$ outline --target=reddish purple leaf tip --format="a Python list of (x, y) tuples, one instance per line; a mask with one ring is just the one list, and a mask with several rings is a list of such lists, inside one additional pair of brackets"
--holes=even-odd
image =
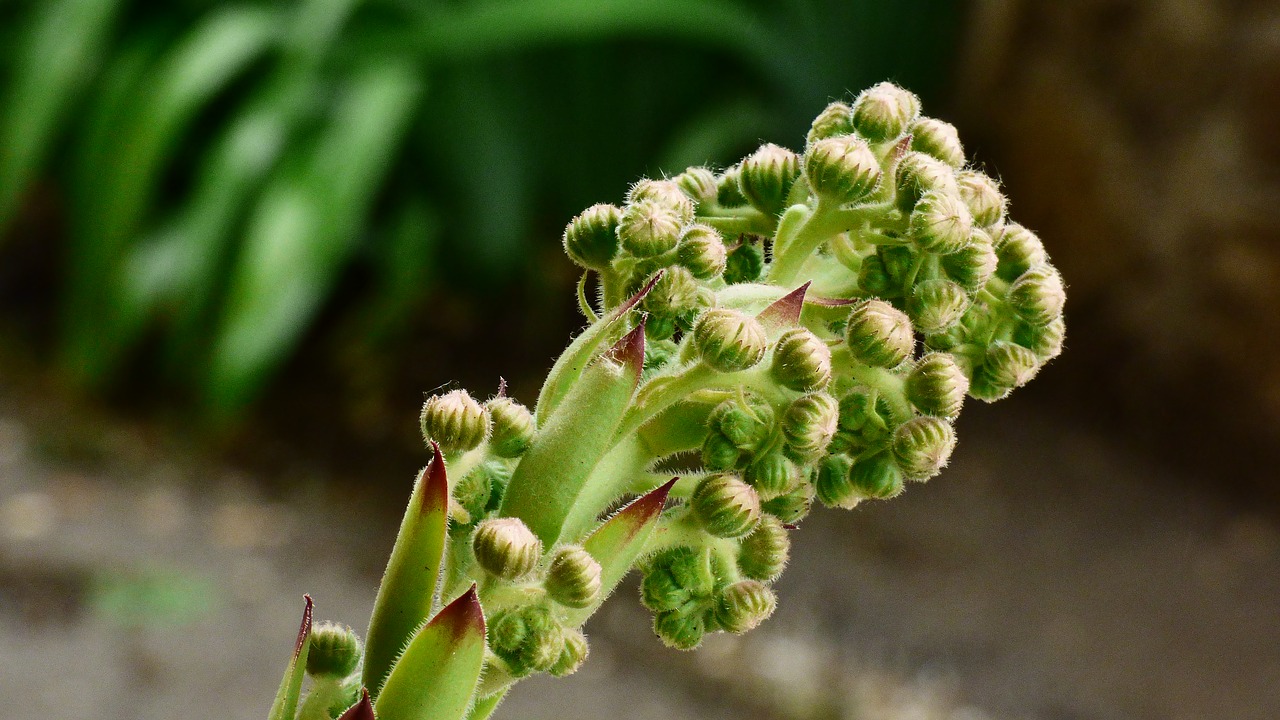
[(431, 441), (433, 456), (420, 475), (420, 481), (423, 485), (421, 493), (421, 511), (424, 513), (440, 511), (448, 508), (448, 487), (447, 474), (444, 459), (438, 443)]
[(665, 269), (658, 271), (646, 284), (642, 289), (622, 303), (613, 313), (615, 317), (619, 317), (637, 305), (654, 287), (659, 280), (665, 273)]
[(779, 328), (793, 326), (799, 322), (807, 291), (811, 283), (807, 282), (773, 303), (762, 311), (756, 318), (768, 327)]
[(449, 629), (454, 643), (459, 642), (469, 634), (476, 633), (479, 637), (483, 637), (485, 632), (485, 623), (483, 611), (479, 601), (477, 588), (474, 582), (467, 591), (441, 610), (429, 623), (433, 625), (439, 622)]
[(370, 700), (367, 688), (361, 688), (361, 699), (354, 705), (343, 713), (338, 720), (376, 720), (372, 704)]
[(628, 368), (637, 380), (643, 367), (645, 344), (645, 325), (646, 319), (642, 318), (639, 324), (628, 333), (606, 352), (607, 356)]
[(313, 606), (313, 601), (309, 594), (304, 594), (305, 606), (293, 653), (294, 662), (298, 659), (307, 640), (310, 634), (312, 626)]

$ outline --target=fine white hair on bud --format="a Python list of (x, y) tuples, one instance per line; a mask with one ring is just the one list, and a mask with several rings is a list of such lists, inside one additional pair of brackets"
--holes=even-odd
[(905, 423), (895, 431), (892, 446), (893, 457), (901, 471), (909, 480), (924, 481), (936, 475), (947, 463), (957, 441), (951, 424), (944, 419), (932, 416), (920, 416)]
[(1033, 325), (1046, 325), (1062, 314), (1065, 301), (1065, 290), (1063, 282), (1057, 271), (1047, 265), (1026, 271), (1009, 289), (1008, 298), (1009, 305), (1020, 318)]
[(781, 424), (788, 451), (799, 461), (806, 462), (819, 458), (825, 453), (835, 434), (839, 417), (839, 403), (829, 394), (822, 392), (816, 392), (800, 397), (791, 403), (783, 415)]
[(878, 160), (864, 139), (853, 135), (845, 135), (816, 141), (808, 147), (804, 159), (804, 172), (811, 188), (822, 198), (838, 205), (854, 202), (862, 199), (874, 191), (879, 184), (882, 174)]
[(842, 102), (834, 102), (825, 107), (814, 120), (807, 136), (807, 145), (811, 145), (820, 140), (853, 133), (853, 109), (849, 104)]
[(961, 197), (968, 207), (976, 225), (985, 229), (998, 224), (1004, 218), (1007, 202), (994, 179), (981, 172), (966, 169), (956, 174), (956, 182)]
[(738, 565), (740, 571), (745, 577), (769, 583), (780, 576), (788, 560), (790, 548), (790, 541), (787, 529), (783, 525), (782, 521), (770, 514), (765, 514), (754, 530), (742, 539), (739, 546)]
[(680, 186), (677, 182), (670, 180), (643, 179), (632, 186), (627, 196), (627, 204), (633, 204), (643, 200), (648, 200), (667, 208), (674, 212), (682, 224), (693, 221), (695, 210), (694, 201)]
[(617, 230), (618, 238), (623, 248), (636, 257), (645, 258), (660, 255), (673, 249), (678, 241), (679, 234), (685, 222), (677, 210), (661, 202), (651, 199), (641, 199), (627, 205), (622, 212)]
[(700, 481), (690, 499), (690, 505), (695, 516), (709, 535), (725, 538), (741, 537), (752, 531), (758, 522), (761, 514), (760, 500), (755, 490), (736, 475), (725, 473), (707, 477)]
[(330, 622), (315, 623), (310, 636), (310, 648), (306, 661), (306, 672), (314, 677), (339, 679), (349, 676), (355, 669), (361, 659), (362, 647), (360, 641), (352, 629), (344, 625)]
[(860, 302), (852, 311), (846, 326), (846, 344), (856, 359), (871, 366), (891, 368), (899, 365), (913, 354), (915, 340), (911, 323), (907, 315), (883, 300), (873, 299)]
[(982, 228), (974, 228), (967, 246), (956, 252), (942, 257), (941, 265), (945, 273), (953, 280), (970, 292), (976, 292), (984, 287), (995, 274), (998, 266), (998, 259), (990, 235)]
[(703, 362), (720, 372), (736, 372), (752, 367), (761, 361), (767, 349), (767, 337), (764, 329), (758, 320), (739, 311), (725, 308), (716, 308), (704, 313), (694, 329), (694, 344)]
[(698, 280), (710, 280), (722, 274), (725, 270), (727, 258), (727, 249), (719, 232), (709, 225), (699, 223), (687, 226), (681, 234), (677, 249), (678, 261)]
[(728, 586), (722, 591), (715, 612), (715, 619), (718, 625), (729, 633), (740, 634), (755, 628), (772, 614), (776, 606), (776, 596), (768, 586), (756, 580), (743, 580)]
[(584, 608), (589, 606), (599, 598), (602, 586), (601, 567), (592, 555), (580, 546), (565, 546), (556, 551), (552, 558), (544, 584), (549, 597), (556, 602), (567, 607), (576, 608)]
[(420, 417), (420, 426), (426, 442), (436, 442), (444, 452), (472, 450), (486, 440), (490, 427), (490, 419), (486, 410), (464, 390), (459, 389), (440, 395), (431, 396), (424, 403)]
[(919, 100), (914, 94), (892, 83), (884, 82), (862, 92), (854, 102), (852, 123), (855, 130), (862, 136), (874, 142), (881, 142), (894, 139), (900, 136), (919, 112)]
[(1046, 263), (1048, 258), (1041, 241), (1034, 233), (1018, 223), (1007, 223), (993, 236), (994, 248), (998, 259), (997, 276), (1004, 280), (1011, 282), (1030, 270)]
[(945, 194), (958, 194), (959, 190), (954, 169), (933, 157), (922, 152), (907, 152), (894, 167), (895, 205), (901, 211), (909, 214), (923, 196), (930, 192), (939, 192)]
[(946, 353), (935, 352), (924, 355), (913, 367), (904, 380), (904, 391), (910, 402), (923, 413), (948, 418), (958, 416), (969, 388), (969, 380), (952, 356)]
[(742, 194), (755, 209), (768, 214), (776, 214), (784, 208), (787, 195), (800, 172), (800, 157), (792, 151), (774, 144), (766, 144), (745, 159), (740, 166), (739, 183)]
[(511, 580), (523, 577), (532, 572), (537, 565), (542, 553), (541, 542), (522, 520), (512, 517), (486, 519), (477, 526), (473, 539), (473, 549), (477, 562), (492, 575), (505, 580)]
[(809, 392), (825, 388), (830, 381), (832, 371), (831, 352), (827, 344), (806, 328), (793, 328), (784, 332), (775, 345), (770, 371), (773, 379), (786, 388), (800, 392)]
[(712, 171), (704, 167), (688, 167), (687, 169), (672, 179), (681, 190), (697, 205), (716, 202), (718, 193), (718, 185), (716, 176)]
[(603, 270), (609, 267), (618, 250), (617, 230), (621, 215), (620, 209), (611, 204), (597, 204), (584, 211), (573, 219), (566, 227), (562, 239), (565, 252), (573, 262), (586, 269)]
[(954, 253), (966, 247), (971, 237), (972, 219), (969, 211), (957, 194), (930, 191), (925, 194), (916, 205), (910, 217), (910, 231), (917, 244), (922, 250), (942, 254)]
[(911, 150), (923, 152), (945, 163), (953, 168), (961, 168), (964, 164), (964, 154), (958, 133), (953, 125), (937, 119), (922, 117), (913, 122), (909, 131), (912, 137)]
[(960, 284), (951, 280), (937, 278), (918, 282), (907, 302), (908, 314), (917, 329), (927, 335), (931, 335), (944, 332), (958, 324), (970, 305), (972, 300)]
[(485, 406), (491, 420), (491, 429), (489, 447), (494, 454), (506, 458), (515, 458), (523, 454), (531, 444), (536, 430), (535, 421), (531, 412), (524, 405), (509, 397), (502, 395), (488, 401)]

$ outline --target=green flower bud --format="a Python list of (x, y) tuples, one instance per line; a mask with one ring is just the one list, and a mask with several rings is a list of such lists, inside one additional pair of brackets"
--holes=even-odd
[(881, 170), (877, 159), (865, 140), (853, 135), (846, 135), (817, 141), (809, 146), (804, 157), (804, 172), (813, 191), (824, 200), (841, 205), (859, 200), (873, 192), (880, 182)]
[(942, 267), (949, 277), (958, 283), (968, 292), (976, 292), (985, 286), (996, 273), (998, 260), (989, 233), (979, 228), (973, 228), (967, 247), (956, 252), (942, 257), (941, 262)]
[(892, 454), (903, 474), (909, 479), (922, 481), (937, 475), (949, 459), (956, 442), (954, 431), (950, 423), (943, 419), (931, 416), (920, 416), (906, 422), (895, 431), (892, 447)]
[(994, 387), (1012, 389), (1020, 387), (1030, 381), (1039, 370), (1040, 362), (1036, 354), (1028, 348), (1006, 341), (996, 340), (988, 347), (980, 373), (985, 381)]
[(509, 479), (510, 473), (502, 464), (495, 462), (486, 462), (474, 468), (453, 485), (451, 489), (454, 501), (464, 508), (473, 520), (479, 519), (485, 512), (488, 507), (495, 488)]
[(761, 361), (767, 349), (767, 338), (764, 328), (755, 318), (735, 310), (724, 308), (716, 308), (705, 313), (694, 328), (693, 341), (699, 356), (704, 363), (720, 372), (729, 373), (748, 369)]
[(1011, 282), (1032, 269), (1047, 263), (1047, 255), (1040, 239), (1028, 229), (1015, 223), (1011, 223), (1004, 226), (993, 238), (995, 250), (998, 258), (997, 277)]
[(617, 231), (622, 247), (636, 257), (645, 258), (663, 254), (673, 249), (677, 244), (681, 229), (685, 222), (678, 211), (654, 199), (643, 199), (628, 205), (623, 209)]
[(618, 251), (617, 229), (622, 215), (620, 209), (610, 204), (598, 204), (590, 207), (577, 216), (566, 226), (563, 237), (563, 243), (566, 253), (573, 262), (587, 269), (603, 270), (608, 268)]
[(881, 257), (877, 255), (870, 255), (864, 259), (859, 270), (858, 281), (858, 286), (862, 291), (875, 296), (885, 296), (890, 294), (891, 290), (894, 290), (892, 281), (888, 274)]
[(914, 94), (891, 83), (884, 82), (862, 92), (853, 104), (853, 126), (859, 134), (874, 142), (886, 141), (900, 136), (919, 112), (919, 100)]
[(913, 353), (915, 340), (911, 323), (907, 315), (886, 302), (878, 299), (870, 299), (858, 303), (852, 311), (846, 329), (846, 341), (850, 351), (858, 361), (872, 366), (890, 368), (898, 366)]
[(971, 299), (960, 284), (947, 279), (932, 279), (917, 283), (907, 303), (907, 312), (915, 327), (925, 334), (930, 335), (944, 332), (958, 323), (970, 306)]
[(819, 392), (803, 396), (795, 400), (787, 409), (781, 423), (788, 449), (798, 459), (802, 461), (812, 460), (823, 454), (826, 450), (836, 432), (839, 412), (838, 403), (833, 397), (825, 393)]
[(885, 399), (864, 386), (860, 386), (839, 400), (838, 436), (833, 441), (831, 450), (857, 455), (868, 449), (880, 447), (887, 443), (890, 433), (889, 421), (890, 415), (889, 406)]
[(679, 241), (677, 255), (679, 263), (689, 270), (693, 276), (701, 280), (709, 280), (718, 276), (724, 272), (728, 252), (719, 233), (709, 225), (695, 224), (685, 228)]
[(654, 632), (666, 646), (681, 650), (690, 650), (696, 648), (701, 642), (706, 630), (702, 611), (682, 612), (678, 610), (671, 610), (656, 613), (654, 619)]
[(994, 179), (979, 171), (962, 171), (956, 174), (956, 182), (961, 197), (971, 212), (975, 225), (985, 228), (995, 226), (1004, 218), (1007, 202)]
[(798, 470), (793, 463), (780, 453), (770, 452), (756, 459), (745, 471), (744, 478), (757, 492), (762, 499), (770, 499), (784, 494), (793, 489), (800, 479)]
[(675, 212), (682, 224), (692, 222), (695, 212), (694, 202), (675, 181), (667, 180), (642, 179), (634, 184), (630, 189), (627, 196), (627, 203), (632, 205), (642, 201), (652, 201)]
[(857, 493), (866, 498), (887, 499), (895, 496), (903, 490), (903, 480), (902, 473), (887, 452), (879, 452), (867, 457), (859, 458), (853, 465), (849, 473), (849, 481)]
[(756, 580), (743, 580), (726, 587), (722, 592), (715, 610), (715, 619), (718, 625), (729, 633), (740, 634), (755, 628), (772, 614), (776, 607), (776, 596), (769, 587)]
[(314, 677), (340, 679), (349, 676), (356, 668), (361, 658), (362, 648), (360, 641), (352, 629), (344, 625), (328, 622), (320, 622), (313, 625), (310, 637), (310, 648), (306, 661), (306, 672)]
[(770, 515), (764, 515), (755, 529), (742, 540), (739, 547), (738, 568), (743, 575), (749, 578), (766, 582), (770, 582), (780, 576), (789, 558), (790, 541), (788, 532), (780, 520)]
[(809, 482), (802, 482), (792, 491), (762, 503), (762, 510), (782, 522), (788, 524), (794, 524), (804, 519), (809, 513), (814, 490)]
[(736, 476), (731, 474), (719, 474), (704, 478), (695, 489), (689, 501), (694, 514), (708, 534), (726, 538), (739, 537), (750, 532), (759, 521), (761, 510), (759, 497), (754, 489)]
[(1042, 326), (1025, 323), (1020, 323), (1015, 329), (1013, 336), (1014, 342), (1033, 351), (1042, 362), (1046, 362), (1056, 357), (1062, 352), (1065, 334), (1065, 324), (1064, 319), (1060, 316)]
[(723, 277), (726, 284), (734, 284), (754, 282), (760, 278), (763, 272), (764, 262), (764, 251), (758, 243), (747, 241), (744, 235), (744, 240), (735, 247), (728, 251)]
[[(685, 605), (689, 600), (691, 595), (688, 589), (681, 586), (669, 570), (663, 566), (656, 566), (645, 574), (641, 582), (641, 601), (644, 606), (652, 611), (657, 612), (677, 609)], [(689, 548), (680, 548), (687, 551)]]
[(686, 268), (679, 266), (673, 266), (665, 269), (652, 288), (642, 301), (641, 305), (652, 317), (665, 318), (674, 318), (685, 309), (694, 305), (698, 298), (698, 283)]
[(725, 170), (719, 177), (717, 181), (717, 192), (716, 201), (719, 206), (727, 208), (744, 206), (748, 203), (747, 198), (742, 194), (740, 181), (741, 165), (736, 165)]
[(968, 245), (972, 229), (972, 219), (968, 209), (957, 195), (947, 194), (932, 191), (925, 194), (917, 204), (910, 217), (910, 231), (918, 246), (926, 251), (942, 254), (955, 253)]
[(489, 400), (485, 405), (491, 420), (492, 428), (489, 441), (489, 449), (499, 457), (514, 458), (523, 454), (531, 444), (536, 430), (534, 419), (531, 412), (522, 404), (507, 396), (500, 396)]
[(895, 186), (895, 203), (897, 208), (904, 213), (910, 213), (923, 196), (932, 191), (953, 196), (959, 192), (954, 169), (941, 161), (926, 154), (918, 152), (908, 152), (898, 162), (894, 170)]
[(513, 517), (487, 518), (477, 526), (473, 539), (473, 550), (479, 564), (492, 575), (507, 580), (513, 580), (527, 575), (534, 570), (541, 556), (542, 550), (541, 542), (520, 519)]
[(732, 398), (723, 402), (715, 408), (709, 418), (710, 426), (731, 442), (739, 450), (753, 452), (763, 446), (773, 431), (775, 420), (775, 414), (771, 405), (761, 398), (753, 394), (748, 393), (743, 396), (745, 405), (737, 398)]
[(1025, 322), (1035, 325), (1044, 325), (1061, 316), (1065, 300), (1065, 289), (1061, 276), (1052, 267), (1042, 266), (1028, 271), (1018, 278), (1009, 289), (1007, 300), (1014, 312)]
[(420, 426), (426, 442), (436, 442), (444, 452), (464, 451), (474, 449), (484, 441), (490, 430), (490, 420), (486, 410), (463, 389), (429, 397), (424, 404), (420, 416)]
[(513, 676), (520, 677), (536, 671), (545, 671), (557, 665), (565, 648), (565, 631), (548, 609), (540, 604), (501, 611), (488, 626), (488, 640), (490, 649), (507, 664)]
[(576, 672), (586, 660), (589, 650), (587, 640), (581, 631), (574, 629), (564, 629), (563, 634), (563, 649), (559, 658), (547, 671), (551, 675), (558, 677), (568, 676)]
[(850, 474), (853, 464), (848, 456), (841, 454), (827, 456), (819, 462), (815, 482), (816, 495), (820, 502), (830, 508), (852, 509), (861, 501), (862, 495), (850, 480)]
[(820, 140), (850, 134), (854, 131), (853, 124), (853, 110), (851, 106), (842, 102), (832, 102), (814, 120), (808, 134), (806, 144), (811, 145)]
[(599, 598), (601, 590), (601, 566), (586, 550), (578, 546), (567, 546), (561, 548), (555, 553), (547, 572), (545, 587), (549, 597), (556, 602), (569, 608), (586, 608)]
[(964, 152), (954, 125), (933, 118), (921, 117), (911, 124), (910, 131), (912, 136), (911, 150), (923, 152), (955, 168), (959, 168), (965, 164)]
[(969, 380), (950, 354), (934, 352), (925, 355), (917, 362), (905, 379), (904, 390), (909, 401), (925, 414), (949, 418), (958, 415), (962, 407), (964, 398), (969, 388)]
[(714, 173), (705, 167), (690, 167), (672, 179), (686, 195), (699, 205), (717, 200), (718, 192), (718, 182)]
[(741, 452), (737, 446), (723, 434), (717, 430), (710, 433), (702, 445), (701, 455), (703, 464), (708, 470), (719, 471), (732, 470), (737, 466)]
[(741, 193), (754, 208), (767, 214), (777, 214), (784, 208), (786, 199), (792, 185), (800, 173), (800, 157), (790, 150), (774, 144), (766, 144), (744, 159), (741, 165), (739, 180)]
[(825, 343), (806, 328), (792, 328), (783, 333), (775, 345), (770, 374), (782, 386), (798, 392), (808, 392), (825, 388), (831, 378), (831, 350)]

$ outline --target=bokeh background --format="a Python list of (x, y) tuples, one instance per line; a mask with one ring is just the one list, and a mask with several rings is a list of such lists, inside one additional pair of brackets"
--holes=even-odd
[(619, 200), (628, 182), (697, 164), (728, 165), (764, 140), (799, 147), (810, 119), (830, 100), (890, 78), (921, 94), (926, 112), (958, 124), (969, 156), (1004, 183), (1015, 219), (1038, 232), (1069, 283), (1067, 352), (1006, 402), (966, 408), (951, 469), (896, 501), (813, 516), (801, 530), (776, 617), (745, 638), (717, 638), (692, 655), (662, 649), (626, 591), (590, 627), (594, 659), (573, 679), (525, 682), (500, 711), (514, 718), (952, 718), (1275, 718), (1280, 710), (1280, 180), (1280, 5), (1260, 0), (897, 0), (299, 0), (285, 1), (5, 0), (0, 15), (0, 696), (27, 715), (54, 718), (263, 717), (291, 641), (301, 592), (315, 595), (319, 615), (363, 627), (410, 477), (425, 458), (414, 422), (423, 393), (453, 382), (488, 396), (505, 376), (516, 396), (531, 402), (544, 371), (582, 321), (572, 294), (576, 274), (558, 249), (562, 225), (585, 205)]

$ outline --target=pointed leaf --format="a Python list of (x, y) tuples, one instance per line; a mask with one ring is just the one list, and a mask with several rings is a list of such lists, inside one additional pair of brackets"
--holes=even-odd
[(367, 636), (362, 681), (376, 696), (396, 657), (414, 632), (431, 614), (446, 543), (449, 489), (444, 461), (438, 446), (433, 443), (433, 459), (420, 473), (411, 496), (377, 596)]
[(381, 720), (462, 720), (478, 683), (483, 664), (485, 645), (485, 621), (474, 584), (467, 592), (443, 609), (416, 633), (394, 666), (375, 702), (376, 715)]
[(295, 716), (310, 645), (310, 637), (312, 625), (313, 602), (309, 595), (305, 595), (305, 607), (295, 646), (286, 671), (270, 711), (269, 720), (292, 720)]
[(507, 690), (505, 688), (477, 701), (470, 711), (467, 716), (467, 720), (487, 720), (493, 713), (504, 698)]
[(362, 688), (361, 699), (354, 705), (343, 713), (338, 720), (376, 720), (373, 708), (367, 688)]
[(784, 296), (767, 307), (757, 315), (757, 319), (770, 331), (775, 331), (795, 326), (799, 321), (805, 300), (806, 293), (811, 283), (806, 281), (800, 287)]

